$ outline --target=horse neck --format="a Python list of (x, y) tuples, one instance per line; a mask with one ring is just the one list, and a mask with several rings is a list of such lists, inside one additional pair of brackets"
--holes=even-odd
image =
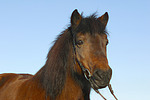
[[(52, 98), (56, 98), (59, 94), (60, 97), (66, 97), (63, 95), (69, 96), (65, 94), (72, 93), (74, 95), (78, 93), (83, 96), (85, 93), (89, 95), (90, 89), (90, 85), (88, 84), (87, 86), (87, 81), (83, 81), (86, 78), (80, 78), (81, 75), (76, 74), (72, 69), (73, 69), (73, 60), (74, 62), (73, 55), (73, 47), (71, 42), (72, 40), (69, 32), (66, 30), (63, 34), (59, 36), (55, 43), (48, 54), (46, 64), (34, 75), (33, 79), (39, 82), (42, 87), (43, 87), (47, 94), (48, 95)], [(86, 82), (86, 84), (84, 83)], [(76, 92), (73, 92), (74, 91)]]
[[(90, 100), (89, 96), (91, 87), (90, 83), (86, 80), (82, 72), (81, 74), (78, 69), (77, 71), (77, 68), (79, 68), (79, 66), (76, 62), (73, 66), (72, 63), (74, 63), (74, 60), (70, 60), (72, 61), (68, 62), (68, 66), (67, 70), (66, 79), (63, 90), (62, 89), (62, 94), (60, 95), (58, 100), (66, 100), (66, 98), (70, 100)], [(69, 58), (72, 59), (74, 58)], [(73, 69), (74, 67), (75, 69)]]

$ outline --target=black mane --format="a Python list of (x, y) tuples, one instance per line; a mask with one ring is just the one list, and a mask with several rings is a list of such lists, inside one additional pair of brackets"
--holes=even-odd
[(67, 72), (67, 68), (69, 63), (68, 62), (68, 58), (70, 58), (70, 53), (72, 48), (71, 45), (72, 44), (71, 42), (72, 38), (71, 35), (68, 30), (66, 30), (60, 35), (59, 35), (51, 49), (48, 54), (46, 63), (42, 69), (34, 76), (39, 78), (37, 79), (41, 81), (40, 82), (45, 90), (46, 90), (47, 95), (50, 95), (52, 98), (53, 99), (61, 92), (65, 83), (66, 76)]
[[(50, 50), (48, 54), (46, 63), (45, 64), (34, 77), (34, 78), (38, 79), (43, 87), (46, 91), (47, 95), (51, 95), (49, 96), (53, 99), (59, 94), (60, 94), (64, 86), (66, 79), (67, 72), (72, 70), (68, 69), (68, 68), (72, 68), (73, 69), (74, 60), (73, 55), (73, 37), (70, 31), (71, 27), (74, 33), (76, 33), (80, 32), (84, 34), (87, 33), (93, 34), (97, 33), (102, 34), (102, 33), (106, 33), (105, 28), (105, 27), (97, 18), (96, 14), (94, 14), (88, 17), (82, 18), (81, 22), (78, 27), (74, 29), (70, 26), (58, 36), (54, 44)], [(87, 84), (87, 82), (84, 78), (84, 76), (83, 76), (78, 75), (74, 70), (73, 72), (73, 76), (76, 81), (78, 81), (79, 84)], [(88, 83), (88, 89), (85, 88), (87, 87), (81, 86), (83, 87), (83, 91), (90, 91), (90, 87)]]

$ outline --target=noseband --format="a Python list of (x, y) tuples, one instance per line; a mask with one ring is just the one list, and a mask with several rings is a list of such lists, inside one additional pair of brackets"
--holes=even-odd
[[(71, 27), (70, 26), (69, 30), (72, 36), (73, 40), (73, 46), (74, 58), (74, 62), (76, 65), (76, 60), (79, 65), (87, 81), (88, 80), (90, 82), (91, 86), (94, 90), (94, 91), (100, 95), (104, 100), (108, 100), (97, 90), (99, 89), (95, 89), (93, 85), (91, 80), (92, 78), (92, 76), (89, 70), (83, 66), (81, 62), (76, 58), (76, 45), (75, 38), (76, 34), (74, 33), (73, 32)], [(108, 87), (111, 93), (114, 97), (116, 100), (118, 100), (114, 94), (113, 90), (112, 89), (111, 84), (109, 84)]]

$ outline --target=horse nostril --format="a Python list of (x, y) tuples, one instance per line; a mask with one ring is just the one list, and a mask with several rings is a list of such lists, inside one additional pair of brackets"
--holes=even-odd
[(103, 83), (104, 84), (108, 84), (111, 78), (112, 72), (112, 70), (110, 69), (106, 70), (108, 71), (96, 70), (93, 75), (93, 76), (95, 80), (97, 80), (101, 81), (101, 85)]
[(94, 79), (98, 80), (102, 80), (103, 79), (102, 72), (101, 70), (96, 70), (93, 75)]

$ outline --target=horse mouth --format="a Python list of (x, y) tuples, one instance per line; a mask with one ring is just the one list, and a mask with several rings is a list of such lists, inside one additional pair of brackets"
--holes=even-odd
[(97, 80), (93, 78), (95, 77), (91, 77), (90, 80), (91, 87), (96, 90), (104, 88), (109, 85), (109, 83), (105, 83), (101, 80)]
[(112, 71), (110, 68), (109, 70), (105, 71), (98, 70), (94, 72), (92, 76), (89, 78), (89, 82), (90, 82), (92, 88), (97, 90), (103, 88), (104, 88), (109, 85), (110, 79), (111, 79)]

